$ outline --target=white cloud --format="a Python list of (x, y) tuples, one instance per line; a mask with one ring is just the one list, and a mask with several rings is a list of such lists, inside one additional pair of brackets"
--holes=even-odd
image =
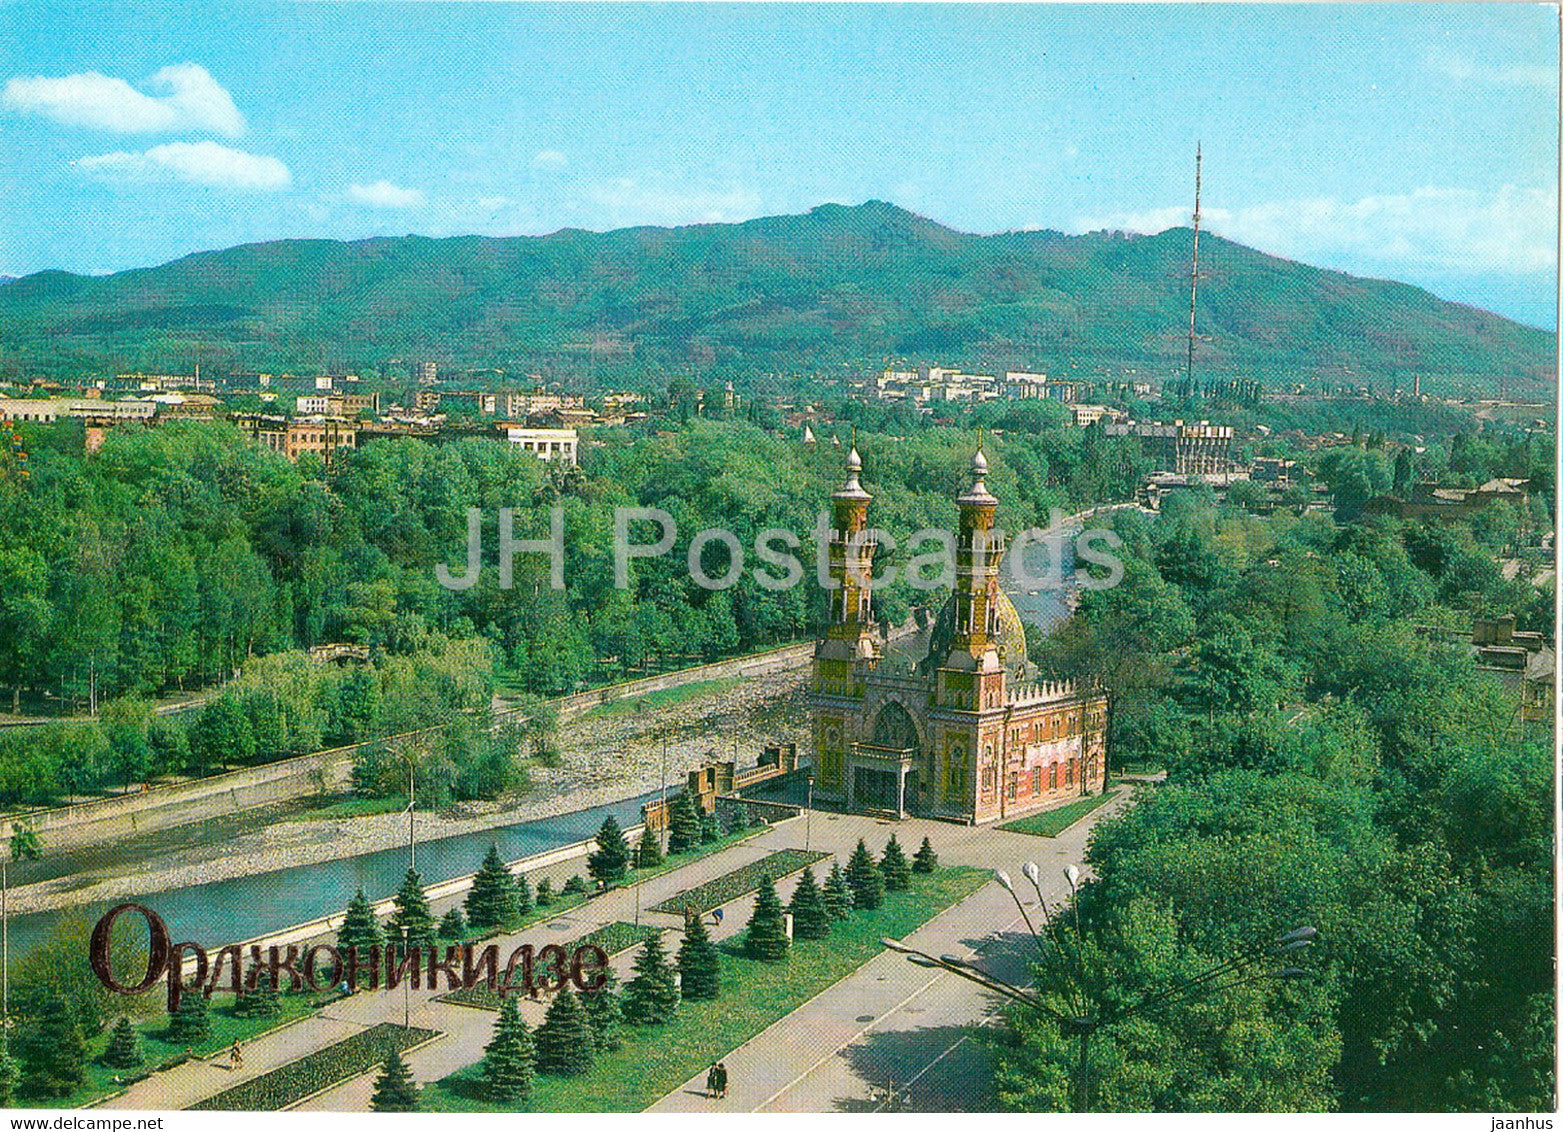
[(723, 189), (693, 189), (661, 183), (660, 179), (625, 177), (590, 185), (585, 190), (586, 199), (595, 206), (600, 218), (615, 227), (634, 225), (671, 225), (706, 222), (710, 223), (750, 219), (758, 215), (762, 204), (761, 198), (752, 190), (739, 186)]
[[(1426, 187), (1404, 194), (1369, 196), (1353, 202), (1326, 197), (1258, 204), (1231, 210), (1216, 208), (1204, 210), (1205, 225), (1218, 234), (1277, 255), (1333, 265), (1349, 263), (1369, 271), (1385, 268), (1465, 274), (1488, 273), (1512, 275), (1549, 271), (1554, 269), (1558, 196), (1556, 189), (1523, 188), (1507, 185), (1495, 191)], [(1190, 223), (1190, 213), (1185, 207), (1170, 207), (1079, 220), (1075, 230), (1115, 229), (1151, 233)]]
[(1460, 84), (1533, 87), (1553, 89), (1558, 85), (1558, 75), (1555, 70), (1535, 65), (1502, 65), (1480, 64), (1466, 56), (1442, 50), (1435, 50), (1428, 53), (1426, 61), (1430, 69)]
[(420, 190), (401, 187), (383, 179), (369, 184), (352, 184), (347, 191), (350, 198), (358, 202), (376, 208), (397, 209), (419, 207), (426, 203), (425, 194)]
[(78, 167), (106, 180), (146, 180), (168, 177), (208, 186), (250, 190), (280, 190), (290, 186), (292, 180), (289, 168), (278, 159), (226, 147), (210, 141), (195, 143), (176, 142), (158, 146), (141, 153), (120, 151), (81, 158), (75, 163)]
[(209, 131), (232, 137), (242, 135), (246, 123), (227, 91), (201, 66), (187, 63), (163, 68), (150, 78), (149, 85), (161, 94), (145, 95), (123, 80), (92, 71), (60, 77), (16, 77), (9, 80), (0, 94), (0, 105), (18, 112), (36, 113), (62, 123), (128, 133), (148, 132)]
[(568, 162), (567, 155), (557, 150), (548, 149), (538, 152), (533, 159), (533, 164), (538, 167), (555, 169), (564, 167)]

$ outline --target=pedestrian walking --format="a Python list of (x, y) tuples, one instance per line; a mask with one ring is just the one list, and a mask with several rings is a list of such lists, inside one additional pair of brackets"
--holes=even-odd
[(718, 1070), (717, 1063), (713, 1062), (709, 1068), (706, 1080), (706, 1091), (712, 1099), (716, 1099), (718, 1095)]
[(728, 1072), (723, 1062), (718, 1062), (715, 1069), (716, 1075), (716, 1079), (717, 1095), (718, 1099), (725, 1099), (728, 1087)]
[(233, 1070), (241, 1069), (243, 1065), (243, 1059), (239, 1041), (235, 1040), (230, 1050), (230, 1068)]

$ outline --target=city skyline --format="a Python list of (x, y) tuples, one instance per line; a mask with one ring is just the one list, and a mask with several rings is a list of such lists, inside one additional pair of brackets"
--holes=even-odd
[(360, 239), (380, 235), (537, 235), (560, 229), (734, 221), (883, 198), (962, 231), (1122, 229), (1151, 232), (1189, 222), (1195, 143), (1205, 151), (1205, 228), (1266, 252), (1358, 275), (1398, 279), (1538, 326), (1555, 324), (1557, 13), (1551, 6), (1235, 7), (592, 6), (364, 7), (365, 20), (341, 21), (334, 7), (249, 6), (224, 11), (116, 6), (90, 14), (47, 5), (7, 5), (0, 57), (0, 274), (58, 268), (88, 275), (158, 264), (195, 251), (284, 238)]

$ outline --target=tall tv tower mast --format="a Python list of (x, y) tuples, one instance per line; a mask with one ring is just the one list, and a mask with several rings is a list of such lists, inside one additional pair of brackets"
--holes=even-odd
[(1201, 214), (1202, 144), (1197, 142), (1196, 155), (1196, 187), (1193, 217), (1193, 247), (1191, 277), (1189, 322), (1187, 347), (1186, 378), (1192, 392), (1192, 371), (1195, 343), (1195, 322), (1197, 295), (1197, 284), (1199, 276), (1199, 241)]

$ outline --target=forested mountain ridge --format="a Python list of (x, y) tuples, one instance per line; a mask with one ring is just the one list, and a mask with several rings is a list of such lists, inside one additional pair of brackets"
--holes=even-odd
[[(592, 232), (566, 229), (541, 237), (376, 238), (361, 241), (285, 240), (195, 254), (164, 265), (97, 278), (45, 271), (0, 287), (0, 367), (13, 374), (187, 368), (198, 354), (216, 369), (367, 368), (397, 357), (426, 357), (457, 366), (500, 366), (607, 380), (634, 372), (859, 376), (893, 362), (1042, 369), (1057, 377), (1137, 371), (1152, 378), (1178, 373), (1185, 348), (1190, 232), (1183, 228), (1148, 237), (1103, 231), (1075, 237), (1049, 231), (967, 235), (879, 201), (739, 223)], [(1399, 283), (1358, 278), (1286, 261), (1207, 234), (1201, 248), (1200, 331), (1205, 372), (1254, 375), (1272, 384), (1310, 378), (1403, 383), (1413, 373), (1455, 375), (1470, 389), (1547, 389), (1554, 381), (1552, 335)]]

